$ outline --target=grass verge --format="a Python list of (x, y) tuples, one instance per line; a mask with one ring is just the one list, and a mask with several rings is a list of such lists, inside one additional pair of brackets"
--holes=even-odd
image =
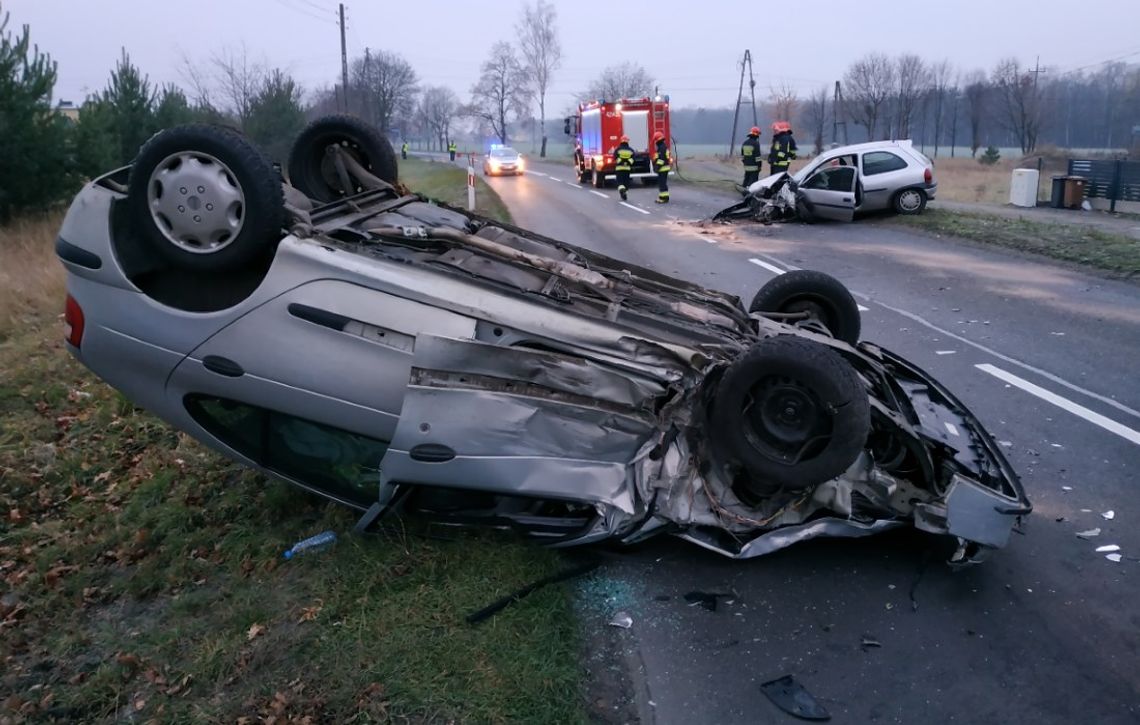
[(1140, 275), (1140, 242), (1131, 237), (1081, 225), (1048, 223), (979, 213), (950, 211), (939, 209), (927, 209), (923, 214), (914, 216), (897, 216), (886, 219), (885, 223), (901, 225), (920, 229), (937, 236), (952, 236), (986, 244), (1008, 248), (1087, 266), (1125, 277)]
[[(427, 160), (418, 158), (411, 158), (400, 161), (400, 181), (413, 190), (431, 199), (461, 208), (466, 209), (467, 199), (467, 173), (465, 169), (446, 161)], [(511, 223), (512, 219), (507, 208), (493, 189), (476, 175), (476, 213), (506, 223)]]
[[(465, 534), (445, 541), (421, 536), (413, 521), (370, 537), (345, 536), (331, 549), (285, 563), (280, 553), (297, 539), (325, 529), (348, 532), (355, 515), (223, 459), (139, 409), (88, 373), (65, 352), (55, 319), (62, 288), (60, 269), (49, 248), (58, 220), (5, 230), (3, 254), (20, 250), (48, 266), (28, 263), (27, 272), (43, 278), (1, 298), (9, 333), (0, 340), (0, 653), (0, 719), (7, 721), (270, 722), (369, 722), (376, 721), (567, 722), (584, 720), (578, 633), (569, 593), (556, 587), (542, 590), (478, 627), (466, 625), (462, 616), (561, 566), (558, 554), (487, 534)], [(428, 169), (417, 186), (446, 185)]]

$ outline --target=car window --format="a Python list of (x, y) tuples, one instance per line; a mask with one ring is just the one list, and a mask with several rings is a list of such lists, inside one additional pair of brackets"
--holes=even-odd
[(864, 154), (863, 159), (863, 175), (868, 176), (885, 173), (902, 169), (907, 168), (907, 162), (903, 159), (893, 153), (884, 151), (874, 151)]
[(193, 395), (187, 397), (185, 404), (192, 417), (212, 434), (236, 450), (263, 466), (345, 501), (365, 507), (376, 501), (379, 491), (379, 465), (388, 447), (387, 443), (319, 423), (227, 399)]
[(828, 165), (821, 169), (809, 178), (801, 187), (809, 189), (820, 189), (832, 191), (847, 192), (852, 191), (855, 171), (852, 166), (834, 166)]
[(493, 157), (513, 157), (517, 155), (517, 153), (514, 149), (506, 148), (500, 148), (498, 149), (493, 149), (490, 155)]

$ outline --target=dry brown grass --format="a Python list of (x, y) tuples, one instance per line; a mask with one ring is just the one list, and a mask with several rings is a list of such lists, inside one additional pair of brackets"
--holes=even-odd
[[(1009, 191), (1012, 171), (1017, 168), (1036, 168), (1036, 157), (1013, 160), (1002, 160), (991, 166), (986, 166), (971, 158), (942, 158), (935, 160), (935, 177), (938, 183), (938, 199), (949, 201), (1005, 204), (1009, 202)], [(1046, 156), (1039, 180), (1039, 198), (1047, 198), (1050, 193), (1052, 176), (1063, 174), (1067, 171), (1067, 162), (1065, 157)]]
[(65, 294), (65, 277), (63, 267), (54, 254), (54, 243), (64, 215), (62, 209), (38, 215), (32, 215), (0, 227), (0, 340), (6, 339), (16, 330), (42, 321), (48, 317), (61, 313)]

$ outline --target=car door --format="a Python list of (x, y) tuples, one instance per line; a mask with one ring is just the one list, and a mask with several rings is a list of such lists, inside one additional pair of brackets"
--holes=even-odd
[(166, 395), (180, 406), (209, 434), (204, 441), (230, 455), (235, 451), (252, 462), (338, 500), (365, 506), (368, 495), (376, 499), (379, 460), (394, 436), (412, 366), (417, 337), (424, 332), (467, 338), (474, 336), (476, 320), (344, 280), (324, 279), (305, 283), (261, 305), (217, 332), (182, 360), (167, 382)]
[(886, 209), (890, 207), (894, 194), (911, 180), (908, 175), (908, 163), (900, 154), (885, 149), (864, 152), (859, 162), (863, 179), (863, 197), (861, 208), (868, 211)]
[(854, 218), (855, 202), (856, 169), (849, 165), (826, 165), (819, 168), (805, 179), (799, 186), (798, 191), (814, 216), (818, 218), (841, 221), (850, 221)]

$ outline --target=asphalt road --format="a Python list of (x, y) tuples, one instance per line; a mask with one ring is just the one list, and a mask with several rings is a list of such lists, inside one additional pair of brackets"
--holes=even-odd
[[(661, 723), (777, 723), (791, 720), (767, 701), (758, 685), (791, 673), (831, 711), (835, 723), (1140, 723), (1140, 474), (1140, 288), (994, 250), (925, 237), (869, 219), (854, 224), (697, 226), (686, 222), (708, 216), (731, 200), (697, 185), (674, 184), (672, 204), (654, 206), (655, 190), (634, 185), (629, 206), (619, 204), (615, 188), (601, 191), (576, 183), (568, 164), (535, 163), (524, 177), (490, 179), (520, 226), (747, 298), (773, 275), (798, 267), (823, 270), (846, 282), (863, 305), (863, 337), (902, 354), (940, 379), (974, 411), (1005, 448), (1036, 506), (1020, 535), (983, 565), (954, 574), (942, 563), (949, 552), (926, 536), (905, 532), (868, 539), (816, 541), (750, 561), (734, 562), (673, 539), (652, 543), (619, 557), (586, 590), (587, 625), (601, 632), (615, 609), (628, 610), (635, 621), (628, 631), (610, 627), (603, 636), (619, 638), (633, 677), (633, 702), (643, 721)], [(685, 592), (733, 588), (739, 597), (711, 612), (685, 603)], [(1116, 564), (1094, 549), (1118, 543), (1125, 558)], [(1092, 541), (1076, 538), (1076, 531), (1102, 529)]]

